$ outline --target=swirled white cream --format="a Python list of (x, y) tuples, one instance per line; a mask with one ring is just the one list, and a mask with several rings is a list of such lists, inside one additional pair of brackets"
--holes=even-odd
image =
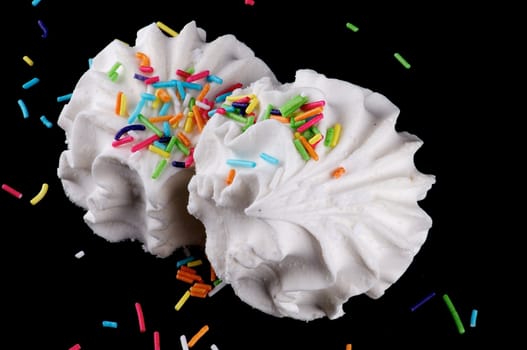
[[(129, 239), (142, 241), (146, 251), (164, 258), (180, 246), (204, 243), (204, 230), (202, 224), (187, 212), (188, 182), (194, 172), (193, 167), (179, 168), (171, 165), (172, 160), (191, 163), (191, 153), (186, 155), (174, 147), (168, 156), (153, 152), (146, 148), (132, 152), (132, 146), (156, 134), (150, 129), (126, 132), (122, 137), (133, 136), (135, 141), (115, 147), (111, 145), (118, 131), (130, 124), (142, 124), (136, 117), (140, 113), (146, 118), (184, 113), (184, 119), (177, 124), (153, 123), (168, 137), (183, 131), (191, 142), (188, 151), (198, 142), (200, 133), (197, 127), (186, 129), (185, 118), (189, 117), (190, 97), (197, 98), (208, 81), (210, 89), (206, 96), (208, 100), (214, 102), (214, 96), (231, 85), (240, 83), (244, 86), (264, 76), (276, 79), (268, 67), (245, 45), (231, 35), (221, 36), (207, 43), (205, 31), (190, 22), (174, 37), (169, 37), (153, 23), (139, 30), (134, 47), (116, 39), (94, 57), (91, 67), (82, 76), (75, 86), (71, 99), (61, 112), (57, 124), (65, 130), (67, 148), (59, 158), (58, 175), (70, 200), (86, 210), (84, 219), (94, 232), (112, 242)], [(209, 74), (223, 80), (202, 78), (191, 82), (202, 87), (185, 88), (186, 96), (181, 102), (174, 86), (164, 88), (170, 97), (168, 109), (163, 109), (158, 89), (143, 79), (157, 77), (160, 82), (185, 81), (176, 71), (192, 69), (196, 73), (208, 70)], [(143, 93), (158, 97), (157, 101), (147, 100), (143, 108), (137, 107)], [(168, 163), (157, 178), (153, 178), (154, 172), (162, 158)], [(124, 109), (116, 102), (119, 91), (123, 93)]]
[[(394, 130), (399, 110), (383, 95), (341, 80), (331, 79), (310, 70), (299, 70), (293, 83), (278, 86), (271, 79), (263, 78), (245, 89), (235, 91), (236, 95), (254, 94), (258, 100), (257, 121), (243, 132), (243, 124), (218, 114), (214, 115), (205, 128), (194, 153), (196, 174), (189, 183), (189, 211), (204, 223), (206, 230), (206, 253), (219, 276), (233, 287), (236, 294), (245, 302), (256, 308), (272, 315), (309, 321), (320, 317), (337, 318), (344, 314), (343, 305), (350, 297), (363, 293), (376, 299), (403, 274), (424, 242), (432, 223), (431, 219), (418, 205), (436, 180), (434, 176), (421, 174), (414, 165), (414, 154), (423, 142), (414, 135)], [(322, 135), (337, 124), (341, 125), (340, 137), (334, 146), (325, 146), (323, 140), (313, 147), (319, 159), (304, 160), (293, 144), (294, 132), (290, 125), (271, 119), (262, 120), (268, 104), (278, 108), (297, 95), (305, 96), (310, 101), (324, 101), (323, 118), (316, 126)], [(236, 167), (226, 163), (230, 159), (254, 162), (255, 167)], [(232, 167), (236, 171), (232, 184), (227, 184), (226, 177)], [(262, 152), (278, 160), (278, 164), (261, 159)], [(333, 176), (333, 171), (339, 168), (346, 170), (340, 177)]]

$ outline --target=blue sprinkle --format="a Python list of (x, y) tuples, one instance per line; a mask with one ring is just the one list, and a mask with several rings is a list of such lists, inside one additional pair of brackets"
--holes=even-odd
[(32, 2), (32, 6), (37, 6), (40, 2), (42, 0), (33, 0)]
[(146, 126), (142, 124), (129, 124), (122, 128), (115, 134), (114, 138), (115, 140), (119, 140), (123, 134), (127, 133), (128, 131), (135, 130), (141, 130), (141, 131), (146, 129)]
[(117, 328), (117, 322), (111, 321), (102, 321), (102, 323), (103, 327), (116, 328)]
[(24, 119), (28, 118), (29, 117), (29, 113), (27, 108), (23, 100), (21, 99), (18, 100), (18, 105), (19, 105), (23, 115)]
[(279, 164), (279, 160), (278, 159), (267, 154), (263, 152), (261, 153), (260, 154), (260, 158), (261, 158), (266, 161), (274, 165), (278, 165)]
[(172, 164), (174, 167), (181, 168), (185, 168), (185, 162), (181, 161), (173, 161)]
[(236, 159), (228, 159), (227, 162), (228, 165), (238, 167), (254, 168), (256, 166), (256, 162), (252, 161)]
[(176, 266), (178, 268), (186, 264), (191, 261), (195, 260), (195, 257), (191, 256), (188, 257), (177, 261)]
[(223, 82), (223, 80), (219, 77), (215, 75), (208, 75), (206, 78), (207, 81), (209, 82), (213, 82), (218, 84), (222, 84)]
[(40, 82), (39, 78), (35, 77), (22, 85), (22, 86), (24, 89), (28, 89), (33, 86)]
[(228, 92), (227, 92), (223, 94), (219, 95), (215, 98), (215, 102), (217, 103), (224, 102), (228, 96), (232, 95), (232, 91)]
[(168, 137), (171, 136), (171, 127), (168, 121), (164, 121), (163, 124), (163, 131), (164, 135)]
[(169, 107), (170, 109), (171, 103), (169, 102), (165, 102), (167, 103), (163, 103), (163, 104), (159, 111), (158, 115), (161, 116), (166, 116), (168, 113)]
[(57, 102), (62, 102), (70, 100), (73, 94), (71, 93), (61, 96), (57, 97)]
[(43, 114), (40, 118), (41, 122), (48, 128), (51, 128), (53, 125)]
[(93, 64), (93, 58), (89, 58), (88, 60), (88, 64), (89, 68), (91, 68)]
[(477, 309), (473, 309), (471, 315), (470, 323), (470, 327), (476, 327), (476, 322), (478, 311)]
[[(177, 87), (177, 80), (171, 80), (169, 81), (162, 81), (156, 82), (152, 84), (152, 87), (157, 88), (173, 88)], [(144, 80), (147, 78), (145, 77), (146, 78), (142, 80)]]

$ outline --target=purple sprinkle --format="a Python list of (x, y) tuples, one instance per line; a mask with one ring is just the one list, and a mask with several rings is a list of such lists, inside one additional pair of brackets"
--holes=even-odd
[(419, 302), (410, 308), (412, 312), (414, 311), (428, 301), (433, 297), (434, 297), (436, 293), (434, 292), (433, 292)]
[(124, 134), (131, 130), (145, 130), (146, 128), (146, 126), (142, 124), (131, 124), (124, 127), (117, 132), (114, 138), (115, 140), (119, 140), (123, 134)]
[(41, 36), (43, 37), (41, 38), (46, 38), (48, 33), (47, 29), (43, 22), (44, 21), (38, 20), (38, 24), (41, 29), (42, 29), (43, 33)]

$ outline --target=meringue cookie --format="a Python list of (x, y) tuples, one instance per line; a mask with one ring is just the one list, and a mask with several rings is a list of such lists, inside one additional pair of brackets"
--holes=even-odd
[[(205, 239), (203, 225), (187, 212), (188, 182), (193, 175), (191, 151), (201, 135), (194, 124), (193, 130), (184, 128), (185, 119), (167, 128), (162, 122), (154, 124), (167, 138), (184, 131), (191, 144), (186, 155), (176, 149), (167, 157), (144, 149), (133, 151), (132, 146), (156, 134), (149, 128), (143, 131), (132, 130), (121, 136), (132, 136), (135, 141), (113, 147), (112, 143), (117, 133), (129, 124), (141, 124), (135, 119), (139, 114), (148, 117), (183, 114), (188, 118), (190, 100), (195, 100), (208, 82), (210, 89), (206, 95), (210, 106), (214, 106), (214, 96), (231, 85), (243, 86), (265, 76), (275, 81), (273, 73), (247, 46), (231, 35), (221, 36), (210, 42), (206, 42), (206, 33), (192, 20), (174, 37), (167, 36), (154, 22), (138, 31), (134, 47), (115, 39), (94, 57), (90, 67), (77, 82), (71, 98), (59, 115), (58, 124), (65, 132), (67, 147), (60, 156), (57, 174), (70, 201), (86, 210), (84, 220), (94, 233), (110, 241), (135, 240), (142, 242), (145, 250), (160, 257), (167, 257), (177, 248), (188, 245), (203, 245)], [(169, 84), (177, 81), (186, 81), (176, 72), (193, 69), (195, 73), (209, 71), (201, 79), (191, 81), (188, 89), (182, 91)], [(162, 109), (158, 94), (160, 83), (168, 83), (164, 89), (170, 98), (166, 109)], [(152, 175), (163, 158), (167, 165), (157, 176)], [(172, 161), (187, 162), (187, 167), (181, 168), (170, 165)], [(120, 92), (126, 108), (120, 109), (116, 101)], [(147, 100), (141, 108), (145, 92), (149, 96), (156, 96), (156, 101)]]
[[(247, 95), (258, 99), (258, 106), (255, 110), (256, 123), (247, 128), (244, 124), (217, 113), (209, 120), (194, 151), (195, 173), (189, 184), (189, 212), (204, 223), (206, 230), (206, 253), (218, 276), (231, 285), (235, 293), (249, 305), (271, 315), (308, 321), (323, 317), (335, 319), (344, 315), (343, 305), (353, 296), (364, 294), (378, 299), (406, 270), (426, 239), (433, 221), (418, 204), (435, 182), (435, 176), (422, 174), (415, 168), (413, 157), (423, 141), (411, 134), (394, 130), (400, 110), (383, 95), (345, 81), (329, 78), (312, 70), (298, 70), (294, 82), (281, 85), (265, 77), (245, 88), (235, 91), (234, 95)], [(316, 158), (304, 159), (294, 144), (295, 128), (289, 123), (267, 117), (267, 105), (278, 109), (299, 95), (308, 102), (323, 101), (323, 116), (307, 136), (318, 133), (326, 139), (328, 130), (338, 125), (340, 132), (336, 144), (324, 145), (324, 138), (312, 147)], [(234, 178), (225, 181), (230, 170), (235, 172)]]

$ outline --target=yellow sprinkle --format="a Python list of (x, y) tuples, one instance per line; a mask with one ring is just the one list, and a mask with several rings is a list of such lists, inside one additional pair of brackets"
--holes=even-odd
[(203, 261), (200, 259), (195, 260), (191, 261), (186, 264), (187, 267), (193, 267), (198, 266), (203, 264)]
[(319, 134), (316, 134), (307, 141), (312, 145), (316, 144), (316, 143), (322, 139), (322, 134), (318, 133)]
[(163, 23), (159, 21), (156, 24), (159, 28), (171, 36), (175, 37), (176, 35), (177, 37), (178, 33), (172, 29), (167, 26)]
[(334, 126), (334, 134), (330, 144), (330, 147), (335, 147), (339, 140), (341, 132), (341, 124), (337, 123)]
[(249, 104), (246, 109), (246, 113), (248, 114), (252, 113), (252, 112), (257, 105), (259, 104), (259, 100), (255, 97), (253, 98), (252, 98), (250, 103)]
[(190, 295), (190, 291), (188, 290), (187, 290), (176, 304), (175, 306), (175, 310), (178, 311), (179, 311), (186, 301), (189, 299)]
[(30, 200), (30, 202), (32, 205), (36, 205), (46, 194), (48, 190), (48, 185), (47, 183), (43, 183), (40, 191), (37, 195)]
[(185, 121), (184, 127), (184, 131), (187, 133), (191, 133), (193, 129), (194, 124), (193, 120), (194, 121), (193, 113), (191, 112), (189, 112)]
[(170, 153), (165, 151), (162, 149), (153, 145), (149, 145), (148, 148), (151, 151), (165, 158), (169, 158), (170, 157)]
[(250, 94), (246, 95), (230, 95), (226, 97), (226, 100), (229, 101), (237, 101), (244, 98), (248, 97), (248, 98), (252, 99), (256, 97), (255, 94)]
[(156, 97), (154, 101), (152, 102), (151, 107), (153, 109), (158, 109), (160, 107), (161, 103), (161, 101), (159, 97)]
[(33, 66), (34, 64), (34, 62), (27, 56), (23, 56), (23, 60), (30, 66)]
[(122, 116), (127, 116), (127, 108), (126, 110), (127, 100), (126, 95), (123, 93), (121, 96), (120, 102), (119, 115)]

